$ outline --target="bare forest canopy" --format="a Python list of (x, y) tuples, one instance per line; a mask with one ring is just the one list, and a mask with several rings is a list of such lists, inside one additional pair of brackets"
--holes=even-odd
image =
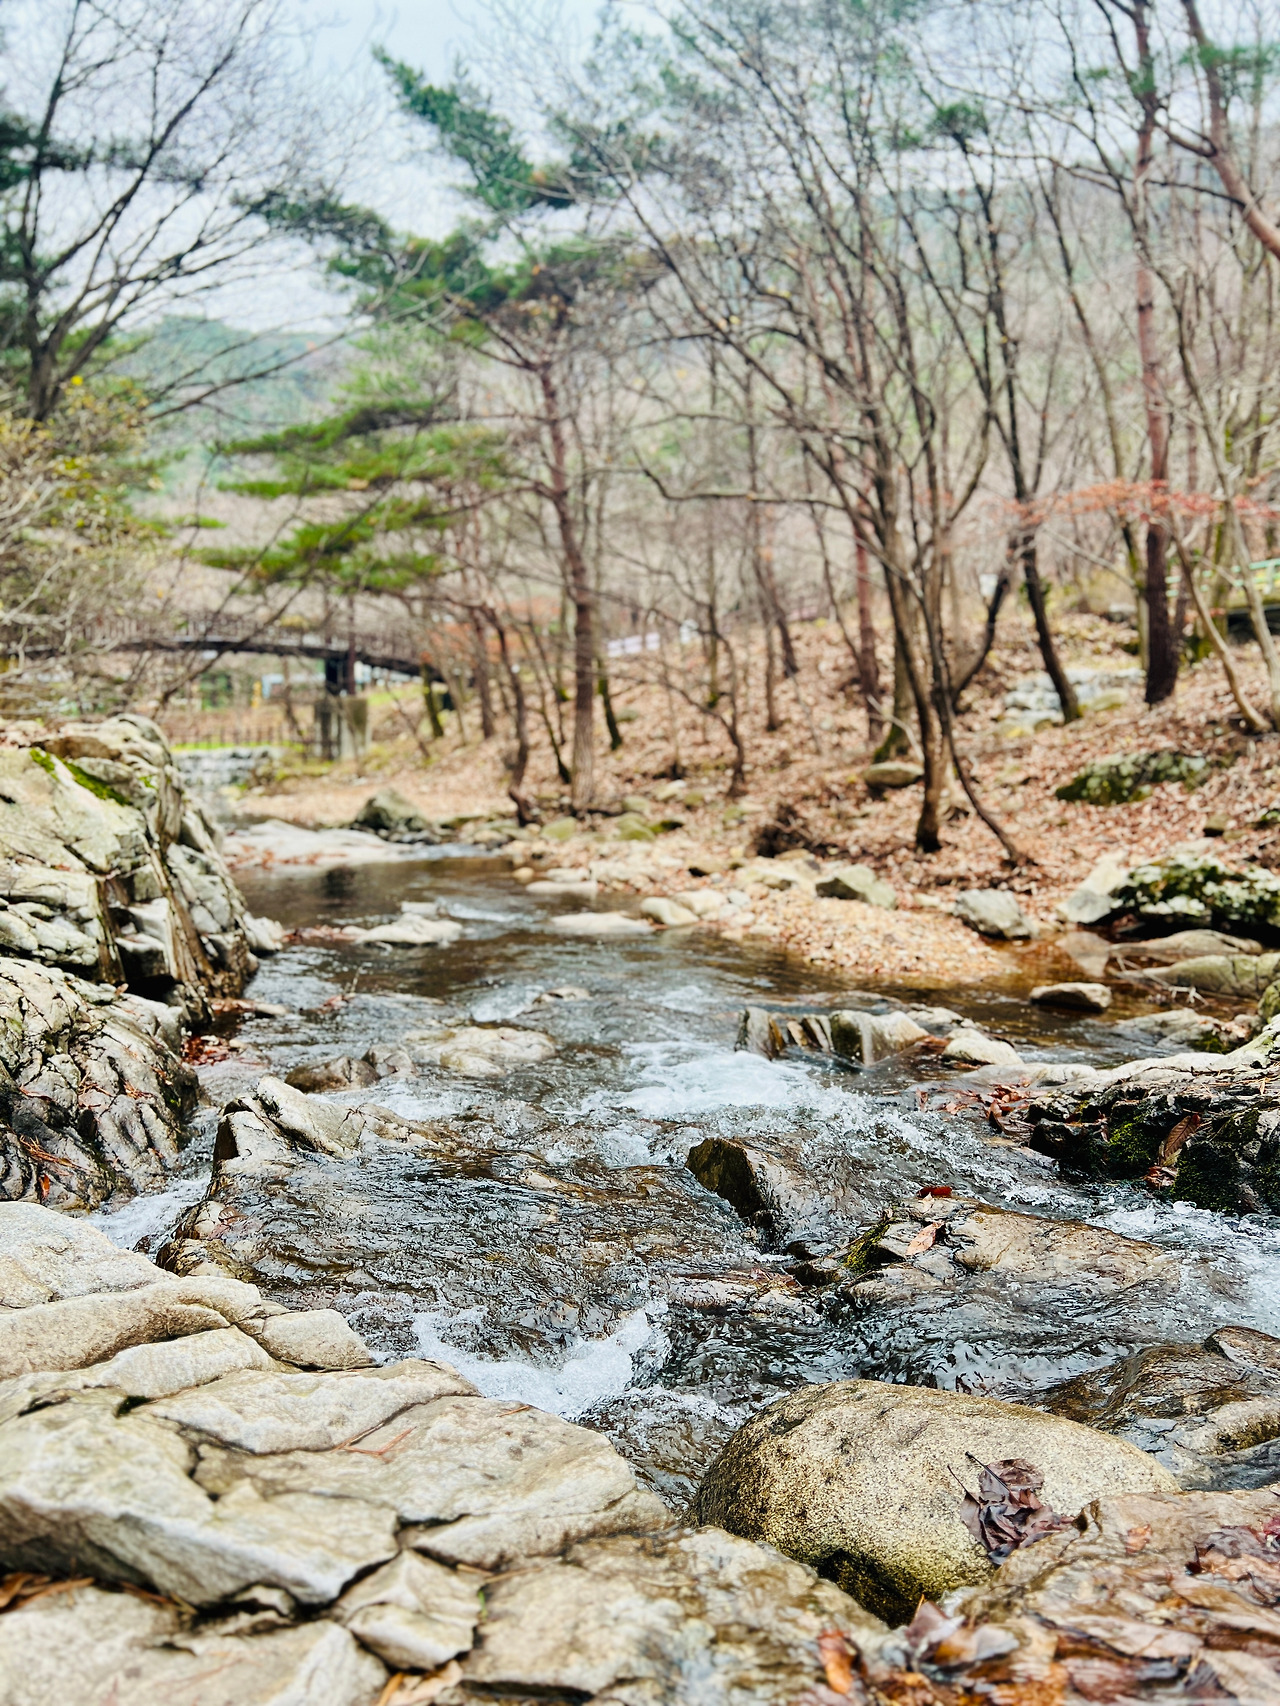
[[(1137, 612), (1148, 703), (1166, 701), (1189, 657), (1215, 656), (1248, 733), (1280, 728), (1280, 657), (1266, 620), (1280, 547), (1277, 272), (1280, 267), (1280, 9), (1155, 0), (949, 4), (915, 0), (711, 0), (605, 12), (588, 61), (575, 67), (508, 18), (509, 66), (435, 85), (379, 49), (376, 72), (401, 134), (451, 171), (463, 211), (451, 230), (405, 231), (350, 191), (329, 109), (291, 49), (287, 11), (270, 0), (60, 0), (22, 13), (26, 69), (0, 92), (0, 349), (5, 387), (0, 469), (0, 583), (12, 702), (175, 693), (197, 664), (108, 665), (125, 618), (156, 632), (201, 619), (177, 597), (138, 617), (148, 561), (197, 563), (218, 580), (217, 614), (270, 628), (300, 611), (394, 610), (426, 667), (476, 692), (485, 733), (510, 739), (510, 794), (526, 819), (529, 746), (544, 730), (576, 810), (592, 807), (598, 723), (616, 744), (609, 671), (622, 646), (718, 733), (740, 793), (751, 763), (746, 714), (753, 648), (762, 648), (767, 727), (800, 668), (795, 625), (818, 614), (837, 622), (871, 750), (918, 758), (924, 781), (917, 845), (936, 850), (949, 775), (1016, 862), (1017, 840), (985, 807), (966, 758), (966, 709), (1012, 610), (1025, 609), (1065, 720), (1080, 712), (1056, 631), (1065, 610), (1121, 603)], [(259, 537), (221, 541), (140, 521), (132, 494), (159, 479), (175, 434), (216, 439), (216, 479), (270, 517)], [(331, 342), (238, 333), (195, 317), (201, 294), (228, 278), (279, 277), (305, 266), (341, 307)], [(1261, 695), (1226, 629), (1229, 609), (1244, 615), (1265, 667)], [(573, 708), (563, 745), (545, 706), (563, 695)]]

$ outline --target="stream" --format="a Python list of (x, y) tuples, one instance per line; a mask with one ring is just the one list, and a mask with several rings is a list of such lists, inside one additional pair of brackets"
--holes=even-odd
[[(437, 1068), (332, 1098), (450, 1127), (450, 1152), (428, 1157), (388, 1147), (345, 1163), (319, 1157), (261, 1196), (264, 1251), (251, 1277), (289, 1306), (340, 1308), (380, 1357), (423, 1355), (451, 1361), (487, 1395), (515, 1398), (604, 1430), (658, 1492), (679, 1507), (728, 1433), (759, 1407), (802, 1383), (861, 1376), (999, 1394), (1019, 1401), (1147, 1343), (1196, 1340), (1226, 1322), (1280, 1332), (1280, 1221), (1262, 1215), (1235, 1219), (1155, 1199), (1135, 1185), (1073, 1186), (1048, 1161), (1001, 1137), (963, 1093), (964, 1075), (915, 1055), (858, 1074), (818, 1056), (769, 1061), (733, 1048), (744, 1005), (820, 1009), (893, 1000), (945, 1005), (1008, 1037), (1025, 1057), (1110, 1063), (1158, 1051), (1107, 1022), (1040, 1011), (1010, 992), (972, 990), (848, 992), (780, 952), (693, 928), (602, 941), (558, 936), (548, 926), (555, 912), (582, 906), (525, 894), (505, 861), (446, 847), (425, 858), (316, 872), (237, 873), (249, 908), (293, 928), (386, 921), (407, 901), (433, 900), (465, 933), (448, 948), (310, 941), (264, 962), (247, 994), (287, 1012), (225, 1021), (230, 1055), (200, 1069), (209, 1103), (171, 1186), (93, 1217), (119, 1243), (153, 1252), (205, 1187), (218, 1108), (264, 1074), (397, 1043), (407, 1031), (444, 1023), (532, 1026), (554, 1038), (555, 1057), (496, 1078), (470, 1079)], [(973, 1283), (900, 1304), (858, 1311), (796, 1279), (796, 1267), (846, 1243), (898, 1200), (944, 1189), (1045, 1218), (1082, 1220), (1180, 1253), (1176, 1282), (1079, 1296), (1066, 1287)], [(780, 1155), (807, 1191), (804, 1236), (784, 1249), (694, 1178), (685, 1157), (708, 1137), (743, 1138)], [(558, 989), (586, 991), (585, 998), (536, 999)]]

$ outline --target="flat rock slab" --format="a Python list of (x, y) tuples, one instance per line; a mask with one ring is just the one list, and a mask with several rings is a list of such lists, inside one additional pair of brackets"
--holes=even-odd
[(618, 912), (585, 912), (562, 914), (549, 920), (548, 927), (561, 934), (591, 937), (634, 937), (651, 934), (652, 926), (642, 919)]
[(239, 1635), (186, 1630), (176, 1607), (151, 1604), (132, 1595), (85, 1586), (11, 1607), (0, 1620), (0, 1706), (50, 1706), (73, 1702), (80, 1706), (296, 1706), (373, 1706), (387, 1681), (385, 1667), (334, 1621), (321, 1620), (296, 1627)]
[(670, 1702), (685, 1706), (791, 1706), (825, 1679), (818, 1639), (833, 1629), (848, 1631), (870, 1649), (880, 1641), (883, 1630), (840, 1590), (789, 1559), (713, 1529), (644, 1538), (631, 1536), (576, 1545), (563, 1558), (499, 1577), (486, 1588), (486, 1614), (476, 1649), (464, 1665), (465, 1678), (487, 1690), (632, 1703)]

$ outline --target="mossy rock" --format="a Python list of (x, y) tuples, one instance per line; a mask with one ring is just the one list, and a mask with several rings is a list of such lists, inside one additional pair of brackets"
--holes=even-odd
[(1156, 786), (1169, 782), (1182, 782), (1189, 790), (1204, 781), (1211, 766), (1204, 756), (1173, 751), (1158, 751), (1104, 758), (1088, 766), (1070, 781), (1054, 790), (1057, 799), (1103, 806), (1134, 802), (1147, 798)]
[(1215, 928), (1237, 933), (1280, 932), (1280, 877), (1259, 866), (1232, 869), (1213, 854), (1177, 852), (1133, 867), (1112, 895), (1116, 910), (1134, 911), (1147, 918), (1170, 918), (1195, 923), (1211, 923)]

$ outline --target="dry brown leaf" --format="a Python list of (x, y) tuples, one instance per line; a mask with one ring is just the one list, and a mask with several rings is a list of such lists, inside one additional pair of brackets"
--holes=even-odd
[(911, 1240), (906, 1248), (905, 1255), (909, 1257), (923, 1253), (932, 1247), (942, 1223), (930, 1223), (921, 1229)]
[(1056, 1513), (1037, 1496), (1043, 1484), (1043, 1474), (1026, 1460), (1013, 1459), (982, 1466), (977, 1498), (966, 1490), (960, 1517), (995, 1565), (1004, 1562), (1014, 1551), (1072, 1525), (1072, 1519)]
[(1152, 1535), (1152, 1529), (1150, 1524), (1134, 1525), (1127, 1531), (1125, 1539), (1125, 1550), (1130, 1555), (1134, 1555), (1144, 1550), (1149, 1543)]
[(845, 1636), (838, 1631), (826, 1631), (818, 1636), (818, 1648), (828, 1687), (836, 1694), (846, 1696), (851, 1693), (853, 1685), (853, 1653)]

